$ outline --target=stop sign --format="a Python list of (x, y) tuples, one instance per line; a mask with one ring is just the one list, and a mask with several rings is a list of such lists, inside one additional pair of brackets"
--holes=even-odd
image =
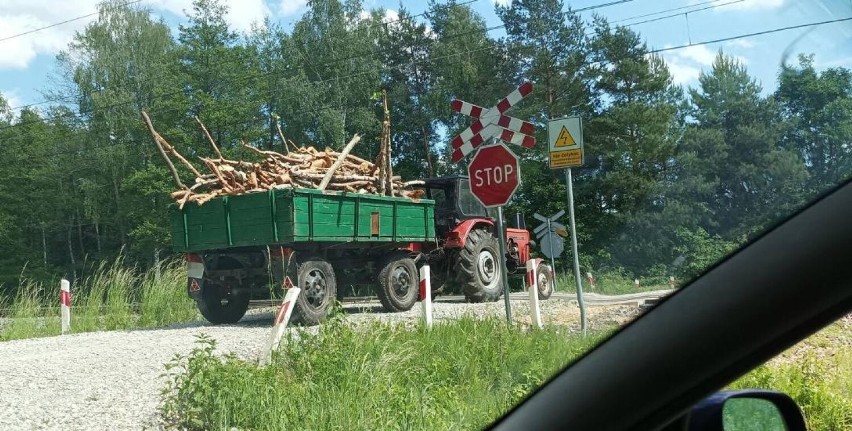
[(509, 201), (520, 184), (520, 176), (518, 159), (503, 143), (496, 145), (481, 147), (474, 156), (468, 168), (471, 192), (485, 207), (492, 207), (503, 206)]

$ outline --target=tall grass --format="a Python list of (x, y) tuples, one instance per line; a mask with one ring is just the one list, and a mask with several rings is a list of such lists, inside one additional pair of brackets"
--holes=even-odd
[[(845, 431), (852, 430), (852, 333), (834, 334), (839, 330), (849, 331), (847, 327), (836, 324), (802, 342), (807, 346), (794, 356), (760, 366), (730, 386), (735, 389), (754, 388), (766, 388), (781, 391), (791, 396), (801, 408), (805, 416), (809, 429), (825, 431)], [(826, 346), (829, 342), (834, 346)]]
[[(92, 275), (72, 284), (71, 332), (84, 332), (158, 326), (195, 319), (197, 315), (194, 305), (185, 293), (186, 273), (182, 263), (176, 261), (144, 272), (125, 265), (124, 258), (120, 257), (112, 262), (102, 262)], [(15, 298), (3, 305), (4, 320), (0, 327), (0, 340), (6, 340), (56, 335), (60, 333), (58, 297), (58, 287), (24, 280)]]
[(319, 328), (319, 333), (300, 332), (289, 336), (270, 366), (263, 367), (231, 357), (219, 358), (214, 353), (214, 342), (206, 337), (187, 358), (178, 358), (167, 366), (172, 374), (171, 383), (165, 392), (164, 415), (178, 427), (193, 429), (242, 429), (265, 430), (294, 429), (471, 429), (485, 426), (523, 398), (569, 361), (595, 344), (600, 338), (572, 336), (554, 329), (527, 331), (509, 327), (500, 319), (482, 320), (465, 318), (436, 326), (430, 332), (422, 327), (408, 328), (402, 325), (374, 323), (355, 328), (336, 319)]

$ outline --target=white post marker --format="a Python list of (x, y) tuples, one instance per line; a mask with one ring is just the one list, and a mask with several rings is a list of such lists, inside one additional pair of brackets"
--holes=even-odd
[(271, 333), (264, 352), (264, 355), (259, 362), (264, 365), (271, 362), (272, 352), (276, 350), (285, 331), (300, 291), (296, 286), (288, 289), (284, 299), (276, 314)]
[(70, 309), (71, 303), (70, 282), (63, 278), (60, 283), (60, 299), (61, 321), (61, 334), (64, 334), (70, 331), (70, 325), (71, 311)]
[(432, 310), (432, 297), (430, 275), (430, 268), (427, 263), (420, 268), (420, 295), (422, 307), (422, 311), (424, 322), (427, 328), (432, 328), (433, 321)]
[(531, 315), (531, 324), (542, 330), (543, 326), (541, 317), (540, 306), (538, 294), (538, 285), (537, 264), (540, 259), (528, 259), (526, 263), (527, 272), (526, 272), (529, 295)]

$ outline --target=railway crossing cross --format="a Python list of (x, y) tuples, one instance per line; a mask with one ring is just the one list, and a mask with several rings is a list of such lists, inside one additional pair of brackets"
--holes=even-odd
[(535, 130), (534, 124), (503, 114), (509, 109), (529, 94), (533, 88), (532, 83), (526, 82), (500, 101), (493, 107), (488, 109), (460, 100), (454, 100), (451, 104), (452, 110), (477, 119), (471, 125), (452, 140), (453, 153), (452, 160), (458, 162), (490, 138), (496, 138), (505, 142), (529, 148), (535, 147), (535, 139), (532, 135)]

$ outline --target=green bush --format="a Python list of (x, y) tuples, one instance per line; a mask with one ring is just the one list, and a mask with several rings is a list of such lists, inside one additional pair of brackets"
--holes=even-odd
[(536, 388), (563, 366), (598, 342), (600, 337), (570, 336), (555, 329), (528, 332), (507, 326), (502, 320), (465, 319), (437, 325), (430, 331), (422, 327), (408, 328), (401, 325), (373, 323), (355, 329), (335, 318), (315, 334), (304, 330), (288, 335), (270, 366), (261, 366), (231, 357), (217, 358), (214, 353), (214, 341), (202, 337), (198, 346), (186, 358), (178, 357), (169, 364), (170, 384), (165, 390), (164, 417), (175, 426), (191, 429), (227, 429), (231, 428), (261, 430), (298, 429), (463, 429), (480, 428), (490, 423)]

